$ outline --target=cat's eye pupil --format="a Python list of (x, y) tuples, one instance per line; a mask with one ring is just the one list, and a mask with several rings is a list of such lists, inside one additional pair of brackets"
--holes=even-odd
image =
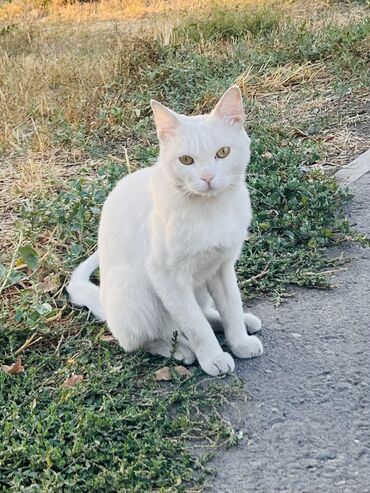
[(230, 147), (228, 147), (227, 146), (219, 149), (216, 154), (216, 157), (221, 158), (225, 158), (230, 152)]
[(180, 162), (185, 165), (190, 165), (194, 163), (194, 159), (190, 156), (184, 155), (179, 158)]

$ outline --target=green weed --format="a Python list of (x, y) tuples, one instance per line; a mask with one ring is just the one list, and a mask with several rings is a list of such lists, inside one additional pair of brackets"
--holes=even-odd
[(185, 41), (195, 42), (224, 40), (231, 39), (235, 40), (250, 35), (254, 36), (261, 34), (263, 35), (272, 31), (278, 26), (283, 14), (276, 4), (259, 6), (247, 5), (237, 5), (233, 8), (222, 4), (217, 4), (213, 6), (211, 11), (202, 16), (191, 16), (179, 25), (174, 28), (171, 38), (172, 44), (181, 44)]

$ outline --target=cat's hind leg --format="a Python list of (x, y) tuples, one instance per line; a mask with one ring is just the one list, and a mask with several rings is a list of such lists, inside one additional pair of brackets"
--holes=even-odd
[(145, 348), (148, 352), (154, 355), (158, 355), (167, 358), (172, 358), (181, 362), (187, 365), (193, 364), (196, 358), (194, 353), (186, 343), (178, 341), (173, 342), (169, 340), (158, 339), (148, 343)]
[(166, 358), (172, 358), (182, 362), (185, 364), (190, 365), (195, 362), (196, 357), (193, 350), (190, 347), (189, 341), (179, 329), (167, 311), (162, 307), (164, 315), (162, 319), (160, 334), (158, 338), (148, 343), (145, 348), (150, 354), (162, 356)]
[(106, 317), (108, 327), (121, 346), (125, 351), (130, 352), (144, 348), (146, 344), (160, 337), (160, 328), (162, 324), (163, 315), (161, 307), (150, 286), (142, 279), (138, 279), (133, 273), (131, 269), (118, 269), (110, 273), (109, 277), (102, 282), (102, 300), (107, 318)]

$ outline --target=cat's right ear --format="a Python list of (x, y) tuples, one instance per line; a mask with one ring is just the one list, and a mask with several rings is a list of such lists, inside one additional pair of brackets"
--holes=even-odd
[(166, 137), (173, 136), (179, 126), (179, 120), (177, 114), (173, 111), (162, 104), (152, 99), (151, 102), (151, 107), (153, 111), (157, 134), (160, 140), (165, 140)]

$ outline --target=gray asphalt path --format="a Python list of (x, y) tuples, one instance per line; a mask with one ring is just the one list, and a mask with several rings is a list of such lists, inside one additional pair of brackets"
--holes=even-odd
[[(212, 485), (208, 491), (218, 493), (273, 493), (277, 492), (296, 493), (370, 493), (370, 250), (353, 246), (345, 249), (345, 253), (355, 258), (345, 271), (335, 275), (332, 280), (338, 287), (330, 291), (298, 290), (296, 297), (276, 308), (267, 302), (257, 303), (252, 309), (263, 321), (264, 355), (252, 361), (237, 361), (237, 372), (244, 379), (252, 399), (242, 404), (244, 439), (239, 446), (226, 451), (216, 458), (214, 465), (218, 472)], [(361, 231), (370, 234), (370, 173), (351, 186), (356, 196), (349, 210), (349, 217)]]

